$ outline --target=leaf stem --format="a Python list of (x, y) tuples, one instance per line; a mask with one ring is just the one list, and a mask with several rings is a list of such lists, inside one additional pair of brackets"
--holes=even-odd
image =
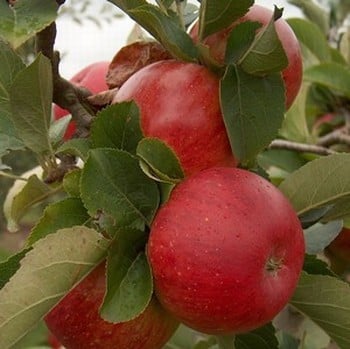
[(183, 0), (175, 0), (176, 6), (176, 11), (178, 15), (180, 22), (181, 26), (184, 30), (186, 29), (185, 26), (184, 16), (183, 9)]

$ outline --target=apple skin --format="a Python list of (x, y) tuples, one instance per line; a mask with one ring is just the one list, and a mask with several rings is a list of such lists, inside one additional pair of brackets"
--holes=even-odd
[(103, 299), (105, 291), (105, 269), (104, 264), (101, 264), (96, 268), (58, 303), (45, 318), (46, 323), (49, 329), (60, 342), (68, 349), (80, 349), (84, 348), (105, 349), (109, 348), (128, 349), (161, 349), (175, 331), (178, 325), (178, 321), (171, 316), (162, 308), (154, 296), (144, 312), (136, 318), (128, 322), (116, 324), (108, 323), (101, 318), (98, 311)]
[[(282, 17), (275, 22), (277, 34), (282, 44), (289, 62), (287, 67), (282, 72), (282, 76), (285, 84), (286, 92), (286, 109), (289, 109), (296, 97), (300, 89), (302, 81), (302, 57), (299, 43), (293, 31), (287, 22)], [(226, 47), (228, 38), (231, 31), (237, 24), (247, 21), (253, 21), (258, 22), (265, 26), (269, 23), (273, 15), (272, 11), (260, 5), (253, 5), (248, 12), (244, 16), (227, 28), (218, 32), (208, 36), (202, 42), (209, 47), (210, 55), (220, 63), (224, 62)], [(198, 21), (190, 31), (190, 35), (197, 43), (198, 39)]]
[(63, 348), (63, 347), (56, 337), (51, 333), (49, 333), (48, 342), (49, 346), (50, 344), (51, 349), (58, 349)]
[(173, 60), (158, 61), (143, 68), (130, 77), (121, 87), (114, 98), (112, 103), (134, 100), (140, 109), (141, 128), (145, 137), (156, 137), (161, 139), (171, 147), (178, 157), (186, 175), (188, 176), (204, 169), (215, 166), (235, 166), (236, 162), (229, 143), (220, 107), (219, 92), (219, 79), (206, 68), (198, 64), (181, 62)]
[(305, 250), (303, 232), (296, 214), (288, 201), (278, 189), (264, 179), (248, 171), (235, 168), (222, 168), (218, 167), (206, 170), (186, 179), (174, 189), (167, 203), (160, 208), (152, 224), (147, 248), (149, 261), (152, 268), (156, 293), (164, 308), (190, 327), (203, 333), (216, 334), (243, 333), (254, 329), (272, 320), (290, 299), (297, 284), (303, 263)]
[[(71, 78), (70, 81), (80, 87), (84, 87), (89, 90), (92, 94), (96, 94), (109, 89), (106, 82), (106, 76), (110, 63), (106, 61), (102, 61), (100, 62), (92, 63), (83, 69)], [(62, 108), (57, 105), (54, 105), (53, 110), (54, 115), (54, 119), (57, 120), (69, 114), (70, 112)], [(75, 132), (76, 128), (76, 125), (74, 121), (71, 121), (68, 126), (63, 139), (67, 140), (71, 138)]]
[(350, 263), (350, 228), (346, 228), (344, 227), (338, 235), (331, 243), (327, 248), (327, 249), (331, 254), (349, 265)]

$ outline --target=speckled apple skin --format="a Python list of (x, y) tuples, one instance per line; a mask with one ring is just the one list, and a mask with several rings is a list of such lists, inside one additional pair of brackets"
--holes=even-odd
[(137, 72), (123, 84), (114, 99), (112, 103), (134, 100), (140, 109), (142, 130), (145, 136), (161, 138), (175, 151), (187, 176), (207, 168), (215, 166), (236, 166), (236, 161), (232, 153), (221, 113), (219, 95), (219, 79), (207, 69), (201, 65), (170, 60), (166, 60), (151, 64)]
[[(297, 284), (302, 267), (305, 250), (303, 232), (299, 221), (291, 205), (278, 189), (260, 176), (244, 170), (232, 168), (212, 168), (201, 172), (187, 179), (175, 188), (168, 201), (158, 212), (152, 225), (148, 247), (148, 256), (152, 267), (156, 293), (163, 306), (187, 325), (202, 332), (215, 334), (242, 333), (256, 328), (270, 321), (288, 302)], [(268, 269), (269, 260), (281, 265), (274, 271)]]
[(108, 323), (99, 316), (98, 310), (102, 303), (105, 290), (105, 271), (104, 264), (101, 264), (70, 292), (65, 297), (45, 318), (46, 323), (49, 329), (62, 344), (68, 349), (143, 349), (161, 349), (175, 331), (178, 325), (178, 321), (168, 314), (160, 305), (154, 296), (151, 302), (144, 312), (136, 318), (128, 322), (117, 324)]

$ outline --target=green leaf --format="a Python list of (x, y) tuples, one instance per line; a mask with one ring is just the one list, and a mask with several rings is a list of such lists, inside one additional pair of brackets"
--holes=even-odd
[(288, 64), (288, 60), (282, 45), (277, 34), (274, 22), (279, 19), (282, 15), (283, 10), (281, 10), (276, 7), (274, 13), (269, 24), (259, 31), (250, 47), (245, 53), (238, 63), (244, 71), (250, 74), (263, 76), (267, 74), (281, 72)]
[(80, 197), (80, 187), (81, 169), (74, 169), (66, 173), (66, 174), (63, 179), (63, 187), (64, 189), (67, 194), (73, 197)]
[(315, 23), (326, 36), (329, 31), (329, 14), (327, 10), (323, 7), (319, 6), (315, 1), (305, 0), (288, 0), (289, 3), (294, 5), (300, 7), (304, 14), (310, 22)]
[(245, 349), (249, 348), (260, 349), (279, 349), (278, 341), (275, 335), (275, 329), (271, 323), (250, 332), (244, 334), (236, 335), (235, 341), (235, 345), (236, 349)]
[(335, 275), (328, 267), (327, 263), (317, 258), (317, 256), (313, 255), (306, 254), (305, 256), (303, 270), (309, 274), (335, 276)]
[(296, 35), (299, 42), (301, 44), (308, 50), (321, 62), (331, 61), (332, 59), (328, 42), (326, 36), (316, 24), (310, 21), (300, 18), (291, 18), (286, 20), (293, 30)]
[(18, 48), (22, 44), (37, 33), (46, 27), (56, 19), (58, 6), (57, 2), (53, 0), (33, 0), (29, 1), (25, 0), (16, 0), (15, 4), (11, 7), (8, 5), (7, 1), (0, 1), (0, 36), (10, 43), (14, 48)]
[(258, 22), (253, 22), (247, 21), (237, 25), (232, 29), (228, 38), (227, 43), (225, 54), (225, 64), (236, 64), (248, 50), (252, 45), (255, 39), (256, 32), (262, 25)]
[(347, 66), (342, 65), (338, 63), (330, 62), (322, 63), (318, 65), (310, 67), (304, 71), (304, 80), (324, 86), (336, 91), (346, 97), (350, 98), (350, 71)]
[(305, 143), (309, 143), (311, 139), (311, 135), (308, 126), (307, 122), (306, 109), (306, 105), (307, 97), (309, 92), (310, 84), (306, 83), (303, 83), (299, 92), (294, 102), (286, 114), (279, 134), (286, 139), (297, 142)]
[(57, 192), (57, 189), (52, 189), (35, 175), (29, 177), (27, 182), (23, 188), (13, 199), (11, 205), (7, 208), (8, 210), (4, 212), (8, 222), (8, 227), (10, 231), (15, 230), (17, 225), (20, 220), (29, 209), (35, 204), (44, 200)]
[(131, 17), (135, 21), (139, 24), (157, 40), (171, 53), (178, 59), (188, 61), (196, 61), (198, 57), (198, 52), (191, 38), (190, 37), (181, 26), (181, 23), (177, 17), (167, 15), (159, 8), (150, 4), (143, 0), (107, 0), (117, 6)]
[(56, 202), (46, 207), (42, 217), (32, 230), (27, 240), (27, 245), (30, 246), (39, 240), (50, 234), (55, 233), (58, 229), (69, 228), (78, 225), (84, 225), (88, 221), (90, 217), (87, 212), (80, 199), (76, 198), (67, 198), (61, 201)]
[(324, 330), (338, 345), (342, 349), (348, 349), (350, 346), (350, 285), (336, 278), (322, 275), (309, 275), (303, 272), (291, 302), (294, 307), (312, 320)]
[(9, 348), (22, 338), (48, 311), (64, 297), (66, 293), (94, 268), (105, 256), (108, 245), (101, 235), (94, 230), (83, 227), (76, 227), (61, 230), (54, 234), (51, 234), (35, 243), (32, 250), (28, 252), (22, 260), (20, 269), (0, 291), (0, 341), (3, 349)]
[(24, 257), (26, 254), (30, 249), (29, 247), (29, 249), (25, 249), (11, 256), (6, 260), (0, 263), (0, 289), (2, 289), (5, 285), (16, 272), (19, 268), (20, 266), (20, 262)]
[[(24, 148), (23, 142), (20, 140), (12, 120), (10, 102), (10, 88), (17, 75), (25, 66), (20, 57), (6, 44), (0, 40), (0, 117), (0, 157), (5, 154), (7, 150), (15, 150)], [(5, 2), (1, 3), (5, 5)]]
[(57, 149), (56, 153), (63, 153), (73, 155), (78, 157), (85, 161), (87, 160), (89, 149), (90, 151), (90, 142), (88, 139), (82, 138), (74, 138), (76, 139), (71, 139), (64, 143)]
[(114, 218), (117, 226), (126, 226), (131, 225), (142, 230), (145, 224), (149, 226), (158, 207), (159, 203), (159, 192), (156, 183), (147, 177), (140, 168), (137, 159), (130, 154), (119, 150), (98, 148), (90, 151), (90, 155), (83, 169), (81, 180), (81, 197), (91, 216), (95, 216), (102, 211)]
[(218, 346), (219, 349), (236, 349), (235, 335), (217, 335), (216, 338)]
[(279, 188), (286, 196), (292, 204), (298, 215), (301, 215), (311, 210), (324, 207), (329, 205), (333, 205), (333, 213), (337, 208), (341, 209), (345, 199), (347, 203), (350, 199), (350, 182), (349, 178), (350, 168), (350, 154), (336, 154), (320, 158), (312, 161), (307, 164), (288, 176), (281, 184)]
[(49, 59), (40, 54), (32, 64), (18, 74), (13, 83), (10, 90), (10, 100), (13, 122), (18, 134), (26, 146), (33, 151), (37, 153), (41, 153), (48, 152), (53, 153), (50, 142), (49, 132), (51, 116), (52, 95), (53, 91), (51, 65)]
[(50, 142), (54, 144), (59, 142), (62, 140), (66, 130), (72, 118), (70, 114), (69, 114), (62, 117), (57, 120), (54, 120), (51, 124), (49, 130), (49, 136)]
[(201, 4), (199, 20), (199, 37), (202, 39), (227, 27), (248, 12), (249, 8), (254, 4), (254, 0), (242, 0), (238, 1), (234, 0), (221, 1), (211, 0), (203, 0)]
[(107, 290), (101, 310), (101, 316), (107, 321), (115, 323), (128, 321), (135, 318), (144, 311), (151, 299), (153, 291), (153, 280), (148, 262), (144, 252), (140, 252), (144, 247), (147, 240), (146, 234), (141, 231), (127, 229), (119, 234), (108, 256), (107, 269)]
[(343, 228), (343, 220), (338, 220), (336, 221), (332, 221), (325, 224), (317, 223), (304, 231), (305, 240), (306, 246), (306, 252), (309, 254), (315, 254), (320, 253), (333, 241)]
[(291, 335), (283, 331), (279, 331), (277, 334), (277, 336), (279, 340), (280, 346), (279, 348), (282, 349), (299, 349), (299, 340)]
[(114, 148), (127, 151), (131, 153), (135, 154), (137, 145), (143, 136), (140, 123), (139, 110), (137, 106), (134, 102), (123, 102), (125, 103), (115, 104), (110, 106), (98, 113), (96, 118), (92, 125), (91, 132), (91, 138), (94, 148)]
[(137, 147), (137, 154), (147, 165), (151, 171), (150, 177), (163, 182), (170, 183), (177, 183), (181, 181), (184, 177), (184, 173), (178, 158), (171, 148), (165, 144), (162, 140), (155, 138), (143, 138), (139, 143)]
[(243, 163), (251, 160), (275, 138), (284, 118), (284, 86), (280, 74), (274, 74), (263, 77), (259, 77), (248, 74), (238, 67), (234, 66), (229, 66), (221, 82), (220, 88), (221, 98), (221, 105), (224, 117), (225, 124), (228, 134), (232, 150), (236, 157)]

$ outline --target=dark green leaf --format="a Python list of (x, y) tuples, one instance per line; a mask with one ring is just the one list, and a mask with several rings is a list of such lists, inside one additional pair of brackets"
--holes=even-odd
[(32, 248), (27, 248), (10, 257), (6, 260), (0, 263), (0, 288), (1, 290), (4, 286), (16, 272), (19, 268), (20, 266), (20, 262), (28, 251)]
[(233, 66), (229, 66), (221, 82), (221, 103), (225, 124), (228, 134), (233, 152), (238, 159), (244, 163), (251, 160), (275, 138), (284, 118), (284, 87), (282, 79), (279, 74), (275, 74), (264, 77), (259, 77), (248, 74), (238, 67)]
[(16, 0), (14, 5), (11, 8), (6, 1), (0, 1), (0, 36), (10, 43), (14, 48), (18, 47), (38, 32), (42, 30), (55, 20), (57, 16), (58, 3), (54, 0), (33, 0), (29, 1), (25, 0)]
[(304, 75), (304, 80), (314, 83), (327, 87), (340, 93), (344, 96), (350, 98), (350, 71), (347, 66), (342, 65), (338, 63), (330, 62), (322, 63), (318, 65), (309, 68), (305, 70)]
[(11, 115), (10, 98), (10, 88), (17, 75), (25, 66), (20, 58), (9, 46), (0, 40), (0, 117), (0, 157), (5, 154), (8, 149), (14, 150), (23, 148), (24, 146), (18, 135), (13, 123)]
[(235, 343), (236, 349), (252, 349), (250, 348), (259, 349), (279, 349), (278, 341), (275, 335), (275, 329), (272, 324), (268, 324), (264, 326), (250, 332), (243, 334), (237, 335), (235, 339)]
[(159, 203), (159, 192), (156, 183), (147, 177), (139, 167), (138, 160), (128, 153), (119, 150), (98, 148), (90, 151), (90, 155), (84, 167), (81, 179), (81, 197), (91, 216), (95, 216), (101, 212), (105, 213), (114, 218), (117, 226), (124, 226), (131, 225), (135, 227), (143, 229), (144, 225), (150, 225)]
[(21, 139), (28, 148), (37, 153), (42, 153), (46, 152), (53, 153), (50, 141), (49, 132), (51, 116), (52, 94), (52, 77), (50, 61), (44, 56), (40, 54), (33, 63), (17, 75), (10, 89), (10, 100), (12, 115), (12, 119), (18, 134)]
[(306, 252), (310, 254), (315, 254), (323, 252), (324, 248), (328, 246), (336, 237), (342, 229), (343, 225), (343, 220), (338, 220), (336, 221), (332, 221), (325, 224), (317, 223), (304, 231), (305, 240), (306, 244)]
[(166, 9), (167, 9), (173, 4), (175, 0), (156, 0), (156, 1), (159, 5), (161, 8), (162, 6)]
[(157, 180), (162, 181), (168, 183), (178, 183), (184, 178), (184, 174), (180, 164), (179, 160), (173, 150), (167, 146), (164, 142), (159, 139), (155, 138), (145, 138), (139, 142), (137, 149), (137, 155), (146, 163), (150, 170), (151, 177)]
[(78, 225), (84, 225), (90, 218), (85, 207), (83, 205), (80, 199), (76, 198), (68, 198), (61, 201), (52, 204), (46, 207), (43, 216), (35, 226), (32, 230), (27, 240), (27, 245), (30, 246), (39, 240), (50, 234), (55, 233), (58, 229), (69, 228)]
[(227, 45), (225, 55), (225, 64), (236, 64), (248, 50), (252, 45), (255, 39), (256, 31), (261, 27), (261, 23), (248, 21), (239, 24), (232, 29), (229, 36), (227, 41)]
[(33, 205), (44, 200), (55, 193), (57, 192), (52, 189), (35, 175), (29, 177), (27, 182), (23, 188), (13, 199), (9, 212), (6, 212), (8, 222), (8, 226), (14, 228), (19, 221), (23, 216)]
[(147, 240), (147, 236), (144, 232), (128, 229), (128, 230), (120, 232), (108, 257), (107, 270), (107, 292), (101, 310), (101, 315), (105, 320), (115, 323), (128, 321), (136, 317), (144, 311), (151, 299), (153, 291), (153, 280), (148, 262), (144, 252), (140, 252), (144, 247)]
[(227, 27), (235, 21), (244, 15), (255, 2), (252, 0), (242, 0), (238, 1), (234, 0), (221, 1), (211, 0), (203, 0), (201, 3), (200, 15), (199, 20), (199, 36), (202, 40), (209, 35), (217, 32)]
[(305, 229), (316, 223), (322, 219), (325, 215), (332, 207), (332, 205), (331, 205), (323, 207), (317, 208), (316, 208), (305, 213), (299, 216), (299, 218), (301, 222), (304, 229)]
[[(334, 154), (311, 161), (288, 176), (281, 184), (279, 188), (285, 194), (292, 204), (298, 215), (302, 215), (309, 211), (333, 205), (332, 211), (335, 212), (335, 210), (341, 211), (344, 204), (349, 202), (350, 198), (350, 154)], [(343, 211), (343, 217), (338, 216), (337, 218), (340, 219), (350, 214), (350, 212)], [(350, 209), (350, 205), (345, 206)]]
[(335, 275), (328, 267), (327, 263), (319, 259), (314, 255), (310, 255), (306, 254), (305, 256), (303, 270), (309, 274), (335, 276)]
[(91, 138), (94, 148), (104, 147), (109, 148), (114, 148), (127, 151), (131, 153), (136, 153), (136, 148), (138, 143), (143, 137), (141, 129), (138, 108), (134, 102), (126, 102), (118, 104), (112, 105), (98, 113), (98, 114), (92, 126), (91, 133)]
[(348, 349), (350, 346), (350, 286), (345, 282), (333, 277), (322, 275), (309, 275), (303, 272), (291, 302), (294, 307), (312, 320), (324, 330), (338, 345), (342, 349)]
[(300, 43), (308, 49), (320, 62), (331, 61), (331, 55), (329, 45), (325, 35), (316, 24), (310, 21), (300, 18), (291, 18), (286, 20), (293, 30), (297, 37)]
[(171, 53), (178, 59), (188, 61), (196, 61), (198, 56), (197, 50), (190, 36), (184, 31), (178, 18), (174, 16), (168, 16), (159, 8), (150, 4), (143, 0), (107, 0), (113, 3), (125, 12), (146, 30), (156, 39)]
[(90, 150), (90, 142), (88, 139), (80, 138), (74, 138), (76, 139), (71, 139), (64, 143), (57, 149), (57, 153), (63, 153), (72, 155), (76, 156), (80, 158), (84, 161), (87, 159), (89, 150)]
[(66, 173), (66, 174), (63, 179), (63, 187), (66, 193), (71, 196), (74, 197), (80, 197), (80, 187), (81, 169), (74, 169)]
[(245, 53), (238, 63), (244, 71), (250, 74), (263, 76), (267, 74), (281, 72), (288, 64), (288, 60), (282, 45), (277, 34), (274, 22), (282, 16), (283, 11), (275, 7), (275, 11), (268, 25), (261, 29), (256, 36), (254, 41), (250, 47)]

